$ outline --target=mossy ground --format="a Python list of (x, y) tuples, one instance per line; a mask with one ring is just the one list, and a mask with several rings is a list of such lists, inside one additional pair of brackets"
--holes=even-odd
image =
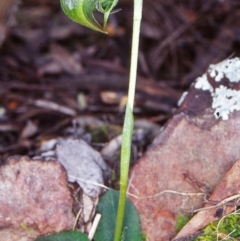
[(204, 229), (204, 234), (196, 238), (194, 241), (217, 241), (215, 240), (235, 241), (240, 240), (240, 210), (235, 211), (235, 212), (230, 214), (223, 217), (219, 220), (211, 223)]

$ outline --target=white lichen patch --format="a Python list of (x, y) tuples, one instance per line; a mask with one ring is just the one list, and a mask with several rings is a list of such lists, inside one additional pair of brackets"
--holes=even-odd
[(222, 85), (218, 88), (217, 87), (214, 93), (212, 93), (213, 100), (212, 104), (212, 108), (215, 109), (214, 115), (216, 119), (220, 118), (220, 116), (223, 120), (227, 120), (229, 118), (229, 114), (234, 111), (239, 111), (240, 109), (240, 91), (230, 89)]
[[(196, 82), (194, 86), (197, 89), (201, 89), (204, 91), (210, 91), (212, 98), (212, 107), (215, 111), (214, 110), (214, 115), (216, 119), (221, 118), (226, 121), (229, 117), (229, 114), (235, 111), (240, 111), (240, 91), (228, 88), (224, 85), (220, 85), (219, 87), (214, 89), (212, 85), (208, 82), (207, 74), (204, 75), (196, 79)], [(214, 78), (216, 82), (220, 81), (225, 77), (231, 82), (240, 82), (240, 58), (235, 58), (233, 59), (229, 59), (215, 65), (210, 65), (210, 66), (207, 72), (209, 73), (210, 77)]]
[(233, 59), (228, 59), (221, 62), (215, 65), (210, 65), (208, 71), (211, 77), (213, 78), (218, 82), (222, 80), (222, 78), (226, 77), (231, 82), (239, 82), (240, 80), (240, 60), (239, 58), (235, 58)]
[(68, 10), (72, 10), (76, 7), (78, 0), (64, 0), (65, 5), (70, 9)]
[(177, 105), (180, 106), (182, 104), (186, 97), (188, 93), (186, 90), (184, 93), (183, 91), (183, 93), (179, 100), (178, 101)]
[(208, 81), (207, 76), (205, 73), (203, 76), (199, 77), (196, 79), (195, 88), (198, 89), (207, 90), (211, 92), (213, 91), (213, 87), (211, 85)]

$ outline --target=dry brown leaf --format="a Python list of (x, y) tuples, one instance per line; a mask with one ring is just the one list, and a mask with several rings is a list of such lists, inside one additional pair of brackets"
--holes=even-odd
[(110, 173), (110, 169), (109, 168), (103, 159), (100, 153), (95, 150), (88, 144), (84, 141), (80, 139), (78, 140), (69, 139), (65, 140), (61, 138), (58, 142), (56, 150), (57, 154), (58, 160), (65, 168), (67, 172), (69, 181), (72, 182), (77, 182), (86, 194), (94, 198), (98, 197), (102, 190), (102, 186), (104, 183), (104, 177), (108, 177)]

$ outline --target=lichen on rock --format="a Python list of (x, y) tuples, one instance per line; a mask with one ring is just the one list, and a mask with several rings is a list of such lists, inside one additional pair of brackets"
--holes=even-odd
[(196, 79), (194, 86), (196, 89), (200, 89), (204, 91), (210, 91), (212, 99), (212, 104), (211, 106), (214, 110), (214, 115), (216, 119), (221, 118), (226, 121), (229, 117), (229, 114), (235, 111), (240, 111), (240, 90), (239, 86), (240, 78), (240, 58), (235, 58), (233, 59), (228, 59), (221, 62), (215, 65), (210, 65), (207, 73)]

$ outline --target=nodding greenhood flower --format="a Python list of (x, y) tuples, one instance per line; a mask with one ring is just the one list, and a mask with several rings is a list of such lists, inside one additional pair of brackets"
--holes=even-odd
[[(82, 25), (99, 32), (106, 33), (106, 27), (108, 20), (110, 14), (115, 12), (117, 11), (112, 11), (115, 6), (117, 5), (118, 1), (119, 0), (60, 0), (62, 9), (67, 16), (74, 21)], [(103, 26), (100, 25), (96, 20), (93, 14), (96, 10), (103, 13), (104, 17), (103, 22)]]

